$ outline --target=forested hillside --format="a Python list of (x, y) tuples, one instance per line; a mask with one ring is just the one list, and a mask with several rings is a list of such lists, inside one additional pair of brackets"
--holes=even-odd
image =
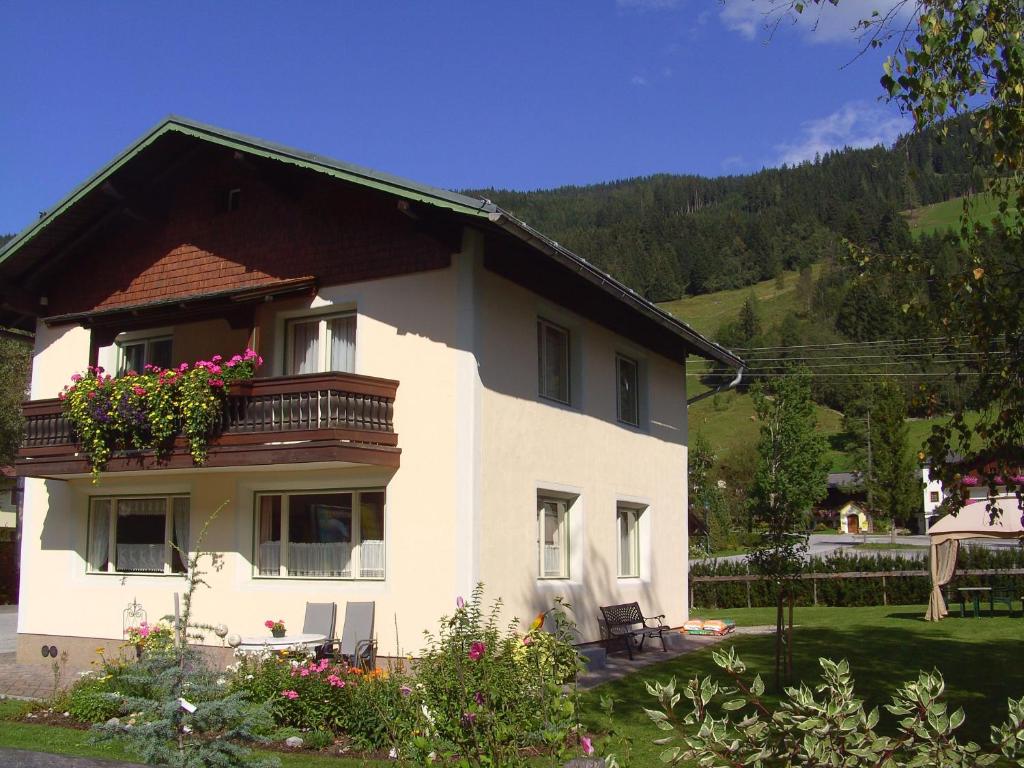
[(962, 149), (968, 131), (964, 123), (950, 123), (948, 137), (941, 144), (932, 133), (902, 138), (894, 147), (836, 151), (800, 166), (766, 169), (750, 175), (709, 178), (695, 176), (659, 175), (586, 186), (526, 192), (479, 190), (472, 192), (489, 198), (634, 288), (650, 300), (662, 301), (746, 286), (833, 256), (841, 238), (886, 249), (902, 244), (909, 233), (901, 211), (950, 199), (980, 186), (983, 177), (979, 164)]

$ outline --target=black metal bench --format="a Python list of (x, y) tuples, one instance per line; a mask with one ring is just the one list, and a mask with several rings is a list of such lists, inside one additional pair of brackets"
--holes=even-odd
[(623, 604), (600, 607), (603, 617), (609, 641), (622, 637), (630, 659), (633, 660), (633, 647), (635, 641), (637, 650), (642, 650), (645, 639), (649, 637), (657, 637), (661, 640), (663, 652), (667, 650), (664, 633), (671, 628), (659, 622), (665, 618), (665, 614), (645, 618), (637, 602)]

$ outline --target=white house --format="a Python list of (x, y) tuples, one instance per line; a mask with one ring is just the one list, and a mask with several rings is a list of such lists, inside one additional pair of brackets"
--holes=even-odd
[[(205, 544), (222, 558), (197, 602), (197, 619), (245, 635), (259, 634), (267, 617), (299, 627), (306, 601), (375, 601), (380, 654), (415, 653), (428, 629), (479, 581), (516, 616), (527, 619), (562, 595), (573, 605), (583, 640), (597, 639), (599, 606), (633, 600), (677, 626), (687, 618), (687, 459), (686, 358), (693, 354), (738, 368), (742, 361), (493, 204), (173, 117), (148, 133), (0, 251), (0, 324), (33, 331), (35, 340), (27, 436), (16, 465), (25, 482), (18, 659), (40, 661), (40, 645), (54, 645), (78, 661), (122, 641), (123, 609), (136, 599), (152, 618), (168, 613), (182, 584), (182, 562), (171, 543), (189, 549), (208, 515), (223, 505)], [(180, 448), (162, 462), (147, 452), (115, 455), (95, 485), (56, 397), (72, 376), (94, 363), (113, 370), (233, 355), (249, 346), (266, 358), (256, 380), (232, 390), (206, 463), (198, 467)]]

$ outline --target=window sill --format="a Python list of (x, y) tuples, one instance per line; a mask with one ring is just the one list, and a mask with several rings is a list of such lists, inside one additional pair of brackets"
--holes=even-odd
[(252, 574), (253, 580), (270, 582), (277, 581), (321, 581), (344, 582), (369, 583), (382, 583), (386, 581), (386, 577), (371, 577), (317, 576), (297, 576), (285, 575), (287, 576)]
[(578, 411), (581, 410), (570, 401), (566, 401), (539, 393), (538, 394), (538, 400), (543, 403), (563, 408), (574, 411)]
[(86, 575), (91, 576), (131, 577), (172, 577), (183, 578), (188, 574), (182, 573), (139, 572), (137, 571), (126, 571), (122, 572), (114, 571), (86, 571)]

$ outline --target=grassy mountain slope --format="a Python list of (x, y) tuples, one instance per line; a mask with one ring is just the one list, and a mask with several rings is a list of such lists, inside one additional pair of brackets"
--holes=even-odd
[[(752, 294), (758, 299), (761, 322), (766, 327), (772, 327), (781, 322), (786, 316), (800, 310), (803, 300), (798, 291), (799, 273), (789, 270), (784, 272), (781, 284), (775, 279), (762, 281), (746, 287), (687, 297), (659, 304), (660, 308), (689, 324), (703, 334), (713, 336), (716, 330), (725, 322), (735, 320), (744, 302)], [(813, 279), (817, 279), (820, 272), (820, 263), (811, 266)]]
[[(964, 200), (963, 196), (902, 212), (915, 238), (925, 234), (937, 234), (948, 231), (959, 232)], [(996, 202), (990, 194), (976, 195), (973, 201), (972, 220), (984, 222), (991, 219), (997, 210)]]

